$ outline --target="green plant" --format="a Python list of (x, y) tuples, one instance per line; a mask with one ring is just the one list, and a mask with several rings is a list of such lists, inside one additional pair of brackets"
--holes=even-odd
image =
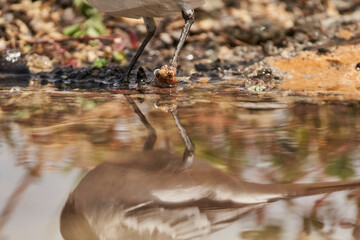
[(351, 158), (349, 158), (346, 154), (335, 159), (334, 161), (330, 162), (326, 168), (326, 173), (327, 173), (332, 176), (336, 176), (342, 179), (347, 179), (352, 177), (355, 175), (355, 171), (353, 168)]
[(103, 67), (107, 64), (107, 60), (104, 58), (96, 58), (93, 63), (92, 66), (92, 67), (96, 67), (99, 68)]
[(73, 4), (87, 19), (85, 22), (71, 25), (64, 29), (63, 33), (68, 36), (75, 37), (87, 36), (91, 36), (96, 37), (100, 35), (104, 32), (106, 28), (103, 23), (103, 18), (101, 14), (100, 14), (98, 10), (92, 7), (84, 0), (73, 0)]

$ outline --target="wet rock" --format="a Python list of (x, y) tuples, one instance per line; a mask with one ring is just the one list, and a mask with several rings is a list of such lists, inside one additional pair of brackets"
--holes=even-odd
[(252, 79), (253, 81), (257, 81), (261, 80), (262, 81), (271, 87), (272, 87), (280, 80), (284, 78), (285, 74), (285, 73), (281, 71), (273, 65), (269, 63), (267, 59), (264, 60), (259, 62), (252, 65), (248, 67), (244, 70), (244, 75), (248, 78)]
[(195, 64), (195, 70), (199, 72), (206, 72), (211, 70), (211, 68), (205, 64), (201, 63), (197, 64)]
[(29, 69), (26, 64), (26, 60), (21, 52), (17, 50), (6, 50), (2, 52), (0, 52), (0, 74), (28, 74), (30, 73)]
[(272, 70), (269, 68), (264, 68), (266, 69), (261, 69), (261, 71), (259, 71), (257, 75), (253, 76), (253, 78), (257, 78), (263, 80), (264, 82), (268, 82), (272, 80), (273, 80), (274, 76), (272, 74)]
[(146, 72), (145, 71), (143, 67), (139, 67), (138, 71), (137, 72), (137, 82), (143, 82), (147, 80)]
[(51, 71), (53, 68), (53, 64), (49, 58), (50, 57), (48, 57), (44, 55), (33, 54), (30, 54), (26, 55), (27, 64), (31, 72), (35, 73), (43, 71)]
[(0, 73), (0, 87), (28, 87), (30, 83), (30, 75), (4, 75), (3, 77)]
[(331, 53), (331, 51), (327, 48), (321, 47), (317, 49), (317, 53), (320, 55), (325, 55)]
[[(84, 68), (75, 68), (71, 66), (66, 67), (57, 67), (49, 72), (42, 72), (38, 73), (34, 76), (34, 80), (38, 81), (47, 82), (53, 83), (56, 87), (63, 89), (74, 88), (83, 88), (87, 89), (96, 88), (106, 88), (111, 86), (115, 83), (122, 78), (124, 72), (123, 68), (115, 66), (109, 66), (105, 68), (94, 68), (90, 67)], [(129, 83), (121, 82), (120, 85), (124, 84), (126, 85)]]
[(190, 80), (192, 82), (197, 82), (199, 78), (203, 77), (205, 75), (202, 73), (193, 73), (192, 75), (191, 73)]
[(355, 69), (358, 71), (360, 71), (360, 62), (356, 64)]

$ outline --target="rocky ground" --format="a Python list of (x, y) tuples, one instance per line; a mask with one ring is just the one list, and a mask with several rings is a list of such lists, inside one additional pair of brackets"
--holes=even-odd
[[(239, 87), (251, 92), (269, 92), (278, 90), (287, 95), (324, 96), (328, 99), (359, 100), (360, 80), (359, 76), (360, 62), (359, 54), (360, 12), (360, 1), (332, 0), (299, 0), (295, 1), (279, 0), (248, 0), (244, 1), (224, 0), (209, 0), (206, 5), (196, 11), (196, 21), (187, 40), (180, 59), (179, 77), (180, 85), (187, 86), (194, 84), (201, 85), (227, 84)], [(146, 31), (143, 20), (116, 18), (96, 12), (81, 1), (32, 1), (28, 0), (16, 1), (4, 1), (0, 2), (0, 47), (1, 53), (0, 72), (6, 76), (12, 73), (36, 73), (34, 79), (42, 83), (53, 82), (59, 87), (106, 87), (121, 75), (123, 68), (134, 53)], [(151, 82), (153, 70), (167, 63), (173, 53), (184, 22), (180, 16), (167, 19), (156, 19), (158, 28), (155, 37), (150, 43), (138, 64), (145, 71), (133, 72), (132, 84), (121, 86), (137, 88), (142, 80), (145, 85)]]

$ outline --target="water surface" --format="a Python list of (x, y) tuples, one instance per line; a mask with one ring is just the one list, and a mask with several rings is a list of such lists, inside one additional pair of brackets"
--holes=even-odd
[[(201, 159), (224, 172), (243, 180), (256, 183), (305, 183), (360, 179), (359, 134), (360, 115), (357, 105), (333, 104), (318, 105), (292, 102), (254, 95), (244, 94), (239, 90), (230, 88), (215, 91), (190, 89), (162, 98), (168, 94), (137, 94), (132, 96), (137, 105), (156, 132), (158, 138), (153, 149), (166, 151), (181, 156), (184, 150), (184, 143), (169, 111), (177, 106), (179, 119), (196, 147), (196, 159)], [(69, 194), (89, 170), (108, 160), (122, 161), (128, 155), (141, 152), (148, 137), (148, 131), (125, 97), (118, 93), (71, 91), (57, 91), (44, 87), (40, 89), (23, 89), (11, 95), (9, 89), (2, 89), (0, 122), (0, 239), (62, 239), (59, 228), (61, 211)], [(357, 239), (359, 235), (359, 191), (355, 190), (277, 201), (249, 212), (222, 229), (201, 238), (205, 240), (225, 238), (234, 239)]]

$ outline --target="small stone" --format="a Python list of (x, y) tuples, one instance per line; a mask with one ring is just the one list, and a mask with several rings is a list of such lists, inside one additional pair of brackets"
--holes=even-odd
[(360, 61), (358, 64), (357, 62), (355, 69), (358, 71), (360, 71)]
[(0, 73), (9, 74), (30, 74), (29, 69), (26, 65), (26, 61), (21, 52), (17, 50), (6, 50), (2, 52), (0, 52)]
[(160, 38), (165, 44), (170, 45), (174, 44), (173, 43), (173, 40), (170, 34), (166, 33), (162, 33), (160, 34)]
[(19, 94), (21, 92), (20, 88), (16, 86), (17, 87), (12, 87), (9, 91), (10, 94)]

